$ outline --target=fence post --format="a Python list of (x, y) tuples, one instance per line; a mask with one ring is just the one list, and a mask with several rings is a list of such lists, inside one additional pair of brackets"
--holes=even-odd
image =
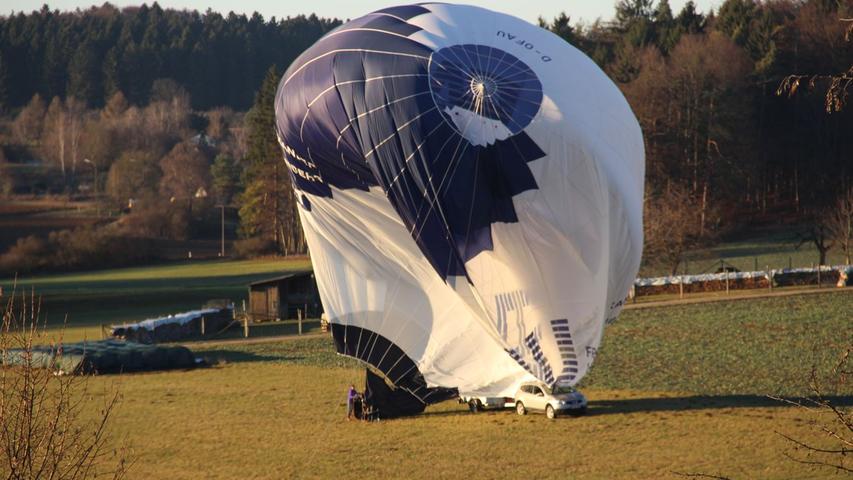
[(298, 334), (301, 335), (302, 333), (302, 317), (303, 317), (301, 309), (297, 309), (298, 329)]
[(249, 336), (248, 316), (247, 315), (243, 317), (243, 322), (244, 338), (248, 338)]
[(683, 279), (683, 276), (679, 276), (679, 298), (682, 299), (684, 298)]
[(200, 322), (201, 337), (205, 335), (205, 318), (206, 317), (202, 316)]
[(725, 279), (726, 295), (730, 294), (729, 293), (729, 273), (726, 269), (725, 274)]
[(773, 288), (773, 273), (770, 269), (768, 264), (766, 268), (767, 272), (769, 281), (769, 291), (772, 292)]
[(815, 268), (815, 263), (813, 262), (811, 262), (810, 267), (810, 268), (813, 272)]
[(818, 265), (817, 268), (817, 274), (818, 288), (821, 288), (821, 275), (822, 265)]

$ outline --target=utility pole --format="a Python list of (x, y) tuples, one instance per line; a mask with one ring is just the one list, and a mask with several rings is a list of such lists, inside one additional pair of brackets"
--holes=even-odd
[(220, 257), (225, 258), (225, 228), (224, 223), (225, 217), (224, 213), (225, 209), (225, 204), (221, 204), (217, 206), (219, 206), (221, 210), (221, 242)]

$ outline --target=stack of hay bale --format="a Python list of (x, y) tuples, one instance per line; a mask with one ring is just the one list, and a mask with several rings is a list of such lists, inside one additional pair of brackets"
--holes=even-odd
[(204, 332), (208, 334), (217, 332), (228, 326), (234, 320), (233, 307), (223, 308), (211, 308), (192, 311), (164, 317), (149, 319), (133, 324), (111, 326), (111, 337), (147, 344), (179, 341), (202, 337), (202, 321), (204, 325)]

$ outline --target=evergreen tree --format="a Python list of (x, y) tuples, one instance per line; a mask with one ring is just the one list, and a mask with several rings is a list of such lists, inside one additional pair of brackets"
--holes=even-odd
[(573, 45), (577, 45), (577, 39), (574, 28), (570, 25), (570, 18), (565, 12), (561, 12), (553, 21), (549, 28), (551, 31)]
[(715, 28), (725, 34), (737, 44), (743, 46), (746, 42), (749, 36), (749, 27), (756, 9), (756, 6), (753, 0), (726, 0), (720, 8), (717, 15), (715, 23)]
[(103, 102), (103, 93), (101, 85), (101, 74), (99, 62), (95, 55), (94, 46), (90, 43), (85, 43), (79, 47), (73, 56), (68, 67), (69, 73), (69, 79), (67, 91), (68, 95), (76, 97), (88, 106), (100, 106)]
[(116, 47), (112, 47), (107, 53), (102, 67), (103, 83), (103, 95), (107, 100), (117, 93), (121, 91), (119, 60), (120, 55)]
[(0, 114), (4, 113), (8, 109), (9, 103), (9, 79), (9, 66), (1, 52), (0, 53)]
[(240, 173), (240, 169), (231, 156), (226, 154), (218, 154), (211, 168), (212, 184), (214, 194), (217, 202), (224, 204), (230, 204), (239, 189)]
[(660, 0), (654, 14), (654, 22), (656, 33), (657, 46), (662, 52), (667, 53), (677, 44), (681, 34), (680, 30), (677, 26), (668, 0)]
[(698, 34), (703, 32), (705, 27), (705, 16), (697, 11), (695, 3), (691, 0), (689, 0), (684, 6), (676, 18), (676, 22), (683, 33), (690, 34)]
[(248, 150), (243, 162), (245, 166), (244, 180), (245, 190), (240, 197), (240, 223), (239, 232), (244, 238), (255, 237), (267, 238), (275, 244), (280, 252), (287, 254), (305, 251), (305, 245), (288, 171), (282, 157), (282, 153), (275, 134), (275, 122), (274, 101), (279, 79), (278, 69), (274, 66), (268, 70), (260, 89), (257, 93), (254, 106), (248, 113), (246, 119), (246, 128), (248, 132)]
[(616, 11), (615, 18), (616, 23), (623, 31), (628, 29), (630, 25), (639, 20), (650, 20), (653, 14), (653, 0), (619, 0), (615, 7)]

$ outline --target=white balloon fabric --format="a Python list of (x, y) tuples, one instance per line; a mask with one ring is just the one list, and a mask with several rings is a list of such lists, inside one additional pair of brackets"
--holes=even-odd
[(444, 386), (470, 394), (511, 396), (521, 382), (536, 378), (548, 384), (575, 384), (584, 376), (595, 358), (605, 324), (616, 318), (638, 269), (642, 247), (642, 210), (644, 175), (644, 146), (639, 124), (619, 89), (587, 56), (552, 33), (514, 17), (471, 6), (427, 3), (381, 9), (340, 26), (303, 53), (283, 76), (276, 97), (277, 134), (291, 174), (323, 304), (339, 351), (367, 362), (426, 403)]

